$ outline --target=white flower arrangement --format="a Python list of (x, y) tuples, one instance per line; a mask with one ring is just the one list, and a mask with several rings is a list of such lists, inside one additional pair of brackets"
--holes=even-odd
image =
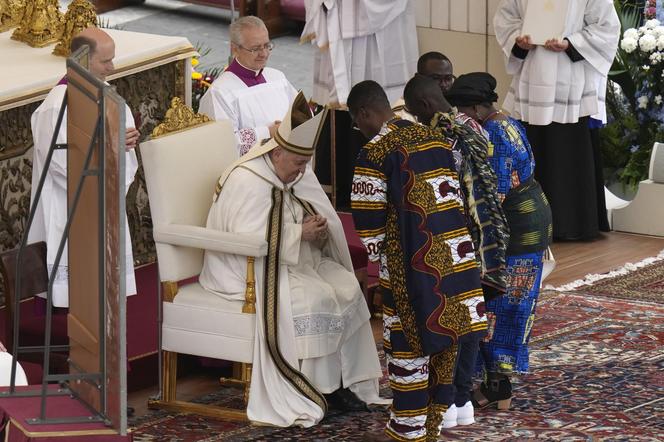
[(639, 47), (643, 52), (650, 52), (654, 51), (657, 47), (657, 39), (652, 35), (647, 33), (640, 37), (638, 41)]
[(643, 52), (648, 54), (657, 51), (664, 51), (664, 27), (657, 19), (647, 20), (644, 26), (639, 27), (638, 29), (630, 28), (624, 31), (620, 46), (626, 53), (631, 53), (638, 49)]
[(620, 46), (625, 52), (630, 53), (637, 49), (638, 45), (638, 41), (634, 38), (628, 37), (624, 37), (620, 43)]
[(639, 34), (637, 30), (633, 28), (628, 28), (623, 34), (623, 38), (629, 38), (634, 40), (638, 40), (639, 36)]
[(651, 19), (646, 22), (644, 26), (649, 29), (653, 29), (659, 26), (660, 26), (660, 24), (659, 20), (655, 19)]

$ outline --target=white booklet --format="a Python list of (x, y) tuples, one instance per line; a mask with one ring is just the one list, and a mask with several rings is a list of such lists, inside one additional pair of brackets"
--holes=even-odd
[(543, 45), (548, 39), (561, 39), (565, 28), (565, 23), (569, 4), (569, 0), (527, 0), (527, 6), (522, 28), (521, 35), (529, 35), (533, 44), (538, 45)]

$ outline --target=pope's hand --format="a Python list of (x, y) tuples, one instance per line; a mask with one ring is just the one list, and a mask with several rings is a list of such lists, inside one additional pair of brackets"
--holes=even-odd
[(521, 36), (517, 36), (515, 41), (516, 45), (522, 49), (527, 50), (531, 50), (535, 48), (535, 44), (532, 44), (531, 39), (529, 35), (525, 35)]
[(128, 151), (135, 148), (137, 144), (140, 134), (138, 130), (134, 128), (128, 128), (126, 131), (126, 151)]
[(302, 226), (302, 238), (306, 241), (314, 241), (320, 239), (325, 239), (327, 236), (327, 219), (319, 215), (315, 215), (311, 216), (305, 216)]
[(561, 40), (554, 39), (550, 39), (545, 42), (545, 43), (544, 47), (549, 50), (556, 52), (562, 52), (566, 50), (568, 48), (569, 44), (568, 40), (565, 39)]
[(0, 352), (7, 352), (7, 350), (3, 344), (4, 343), (0, 342)]
[(281, 121), (275, 121), (274, 124), (268, 127), (269, 133), (271, 138), (274, 138), (275, 134), (281, 123)]

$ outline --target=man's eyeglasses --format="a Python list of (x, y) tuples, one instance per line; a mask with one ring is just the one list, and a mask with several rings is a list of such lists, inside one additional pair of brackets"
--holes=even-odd
[(238, 47), (252, 54), (253, 55), (255, 55), (260, 52), (265, 51), (270, 52), (274, 49), (275, 45), (273, 42), (269, 42), (261, 46), (256, 46), (252, 48), (248, 48), (244, 47), (241, 45), (237, 44)]
[(457, 76), (453, 75), (447, 75), (431, 74), (429, 75), (425, 75), (429, 78), (430, 78), (435, 81), (441, 83), (439, 82), (451, 83), (455, 81)]

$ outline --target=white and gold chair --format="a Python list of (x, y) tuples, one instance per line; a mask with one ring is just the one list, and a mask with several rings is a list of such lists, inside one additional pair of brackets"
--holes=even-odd
[[(248, 398), (255, 331), (255, 296), (254, 259), (266, 256), (267, 246), (264, 237), (232, 234), (205, 228), (206, 221), (217, 181), (222, 172), (238, 157), (235, 138), (230, 121), (212, 122), (204, 116), (195, 114), (175, 98), (165, 121), (154, 130), (152, 139), (141, 144), (141, 151), (152, 217), (162, 291), (162, 307), (161, 342), (162, 360), (161, 399), (149, 401), (150, 407), (231, 419), (247, 419), (246, 411), (191, 403), (177, 400), (176, 395), (177, 357), (179, 353), (234, 361), (234, 379), (222, 379), (222, 382), (239, 384), (244, 387), (245, 406)], [(230, 302), (206, 290), (197, 282), (190, 282), (201, 273), (205, 249), (246, 256), (248, 264), (245, 302)]]

